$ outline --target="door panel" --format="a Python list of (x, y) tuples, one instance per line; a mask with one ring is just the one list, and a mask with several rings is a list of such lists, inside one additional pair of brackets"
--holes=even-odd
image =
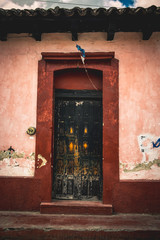
[(62, 98), (58, 97), (55, 102), (55, 126), (54, 149), (54, 157), (53, 180), (53, 197), (61, 199), (88, 199), (96, 198), (100, 199), (102, 194), (102, 101), (98, 98), (79, 98), (75, 97), (71, 98), (63, 97)]

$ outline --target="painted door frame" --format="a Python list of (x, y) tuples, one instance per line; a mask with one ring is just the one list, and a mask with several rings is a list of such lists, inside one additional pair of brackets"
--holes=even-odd
[[(58, 70), (73, 68), (77, 68), (77, 63), (79, 68), (84, 68), (80, 58), (79, 53), (42, 53), (42, 60), (39, 61), (38, 66), (38, 80), (37, 103), (37, 123), (36, 148), (35, 177), (41, 180), (41, 187), (40, 196), (41, 202), (50, 202), (52, 197), (52, 179), (53, 157), (52, 149), (53, 143), (54, 123), (53, 119), (54, 115), (53, 108), (54, 110), (54, 72)], [(118, 60), (114, 58), (114, 52), (104, 52), (102, 53), (86, 53), (86, 67), (90, 69), (94, 69), (102, 71), (103, 75), (102, 86), (103, 121), (103, 164), (103, 204), (112, 204), (114, 185), (119, 182), (119, 112), (118, 79), (119, 74), (118, 71)]]

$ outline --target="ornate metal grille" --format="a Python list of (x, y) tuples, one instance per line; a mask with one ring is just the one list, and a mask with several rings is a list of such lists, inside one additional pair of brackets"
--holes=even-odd
[(54, 149), (53, 188), (53, 197), (60, 199), (101, 199), (102, 191), (102, 103), (101, 92), (97, 91), (58, 91), (56, 95), (55, 106), (55, 126)]

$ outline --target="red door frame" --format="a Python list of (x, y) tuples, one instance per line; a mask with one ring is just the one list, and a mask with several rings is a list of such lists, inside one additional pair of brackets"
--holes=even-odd
[[(37, 123), (36, 146), (36, 163), (35, 177), (41, 179), (41, 186), (40, 197), (42, 202), (51, 202), (52, 182), (52, 172), (53, 162), (52, 155), (53, 138), (52, 134), (54, 133), (53, 119), (54, 113), (53, 111), (54, 107), (54, 72), (58, 70), (73, 68), (77, 68), (77, 63), (80, 69), (84, 67), (78, 53), (42, 53), (42, 60), (39, 61), (38, 68), (38, 81), (37, 104)], [(118, 60), (114, 58), (114, 52), (104, 52), (102, 53), (86, 53), (86, 66), (87, 68), (99, 70), (103, 72), (103, 83), (102, 87), (103, 105), (103, 167), (103, 204), (112, 204), (114, 185), (119, 182), (119, 110), (118, 81)]]

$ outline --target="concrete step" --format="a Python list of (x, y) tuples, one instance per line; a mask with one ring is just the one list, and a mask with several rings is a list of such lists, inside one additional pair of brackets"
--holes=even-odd
[(5, 240), (73, 240), (135, 240), (135, 239), (139, 240), (143, 239), (148, 240), (160, 240), (160, 215), (136, 214), (127, 214), (107, 215), (78, 215), (48, 214), (41, 214), (38, 212), (0, 212), (0, 239)]
[(61, 201), (46, 202), (42, 202), (40, 205), (40, 213), (45, 214), (76, 214), (103, 215), (108, 215), (112, 214), (112, 205), (107, 204), (103, 204), (100, 202), (79, 201), (74, 201), (60, 200)]

